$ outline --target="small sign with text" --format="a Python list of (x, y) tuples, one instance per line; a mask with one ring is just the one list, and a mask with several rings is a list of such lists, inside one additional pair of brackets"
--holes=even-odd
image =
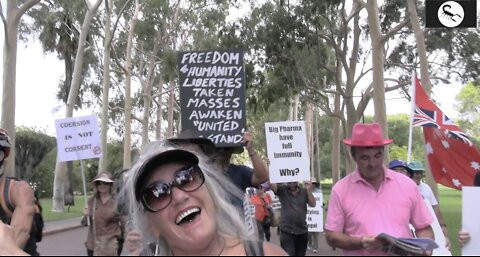
[(265, 124), (266, 140), (268, 152), (268, 156), (270, 163), (269, 169), (270, 173), (270, 179), (271, 183), (280, 183), (300, 181), (310, 181), (310, 160), (308, 152), (307, 142), (304, 121), (286, 121), (284, 122), (273, 122)]
[(58, 160), (61, 161), (69, 161), (86, 159), (99, 158), (102, 154), (99, 131), (98, 120), (97, 115), (88, 115), (90, 116), (75, 117), (55, 120), (57, 136)]

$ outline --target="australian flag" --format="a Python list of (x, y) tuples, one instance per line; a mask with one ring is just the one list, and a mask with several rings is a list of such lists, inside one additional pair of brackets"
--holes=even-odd
[(459, 139), (470, 145), (473, 144), (469, 138), (466, 133), (461, 130), (458, 126), (441, 111), (438, 107), (427, 95), (420, 83), (419, 79), (415, 78), (416, 83), (415, 88), (415, 110), (413, 120), (413, 126), (417, 126), (432, 127), (439, 129), (444, 130), (448, 136), (454, 138)]
[(432, 174), (436, 182), (448, 187), (460, 190), (464, 186), (472, 186), (475, 174), (480, 171), (480, 152), (461, 129), (450, 120), (427, 95), (417, 78), (415, 78), (415, 111), (413, 117), (413, 126), (422, 126), (426, 145), (426, 151)]

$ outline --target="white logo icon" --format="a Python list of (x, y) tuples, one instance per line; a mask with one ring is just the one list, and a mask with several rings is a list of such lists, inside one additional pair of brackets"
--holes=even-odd
[(464, 11), (462, 6), (458, 3), (454, 1), (449, 1), (444, 3), (440, 6), (440, 7), (438, 11), (438, 18), (439, 20), (444, 26), (452, 28), (457, 26), (463, 21), (464, 17)]

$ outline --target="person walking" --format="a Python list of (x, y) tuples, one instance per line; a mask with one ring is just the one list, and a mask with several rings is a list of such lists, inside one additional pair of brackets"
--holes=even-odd
[(430, 186), (422, 181), (424, 177), (425, 171), (424, 165), (419, 161), (412, 161), (409, 165), (409, 176), (416, 184), (419, 191), (423, 198), (429, 201), (434, 211), (436, 217), (439, 223), (445, 238), (446, 242), (445, 247), (450, 250), (450, 242), (448, 236), (448, 231), (447, 226), (444, 219), (438, 202)]
[(39, 200), (37, 195), (35, 194), (34, 193), (35, 201), (35, 213), (33, 217), (33, 221), (31, 230), (30, 232), (30, 236), (24, 248), (24, 251), (28, 254), (32, 256), (40, 256), (40, 254), (37, 250), (37, 243), (42, 241), (43, 235), (44, 222), (42, 214), (42, 207)]
[[(308, 248), (312, 250), (313, 253), (318, 253), (318, 238), (319, 232), (308, 232)], [(311, 180), (313, 188), (312, 193), (322, 193), (321, 191), (320, 184), (315, 177), (312, 177)]]
[(410, 174), (414, 172), (413, 171), (408, 165), (405, 161), (401, 160), (392, 160), (389, 164), (389, 169), (393, 170), (402, 174), (406, 176), (410, 177)]
[(251, 202), (255, 207), (255, 216), (259, 233), (260, 240), (265, 240), (269, 243), (271, 236), (270, 229), (273, 218), (273, 213), (271, 205), (272, 204), (272, 200), (269, 194), (265, 193), (265, 189), (266, 185), (263, 184), (257, 187), (256, 194), (251, 197)]
[(10, 225), (14, 232), (14, 240), (16, 245), (23, 249), (30, 237), (35, 209), (35, 200), (33, 191), (29, 184), (25, 181), (16, 180), (15, 178), (5, 177), (3, 165), (5, 159), (9, 157), (11, 146), (10, 139), (6, 131), (2, 128), (0, 128), (0, 220), (4, 223)]
[(121, 227), (124, 222), (123, 217), (119, 214), (115, 198), (112, 192), (113, 181), (110, 174), (105, 172), (96, 176), (94, 180), (91, 183), (93, 184), (95, 193), (88, 201), (87, 207), (84, 210), (84, 215), (89, 217), (90, 225), (85, 244), (87, 249), (88, 256), (92, 256), (119, 255), (118, 251), (119, 245), (118, 241), (121, 234)]
[(414, 182), (408, 177), (393, 171), (384, 166), (384, 157), (385, 145), (391, 144), (393, 140), (384, 137), (381, 126), (377, 123), (364, 124), (356, 123), (352, 131), (352, 137), (342, 140), (350, 148), (350, 152), (357, 167), (354, 171), (339, 181), (333, 186), (329, 202), (325, 226), (327, 243), (332, 247), (343, 249), (344, 255), (386, 255), (382, 250), (382, 241), (375, 236), (385, 233), (395, 237), (413, 238), (408, 224), (412, 224), (416, 231), (418, 237), (433, 238), (433, 232), (430, 225), (433, 220)]
[(307, 210), (307, 205), (311, 207), (315, 207), (316, 203), (315, 199), (312, 193), (313, 188), (311, 182), (305, 182), (305, 188), (300, 187), (298, 182), (289, 182), (285, 185), (270, 184), (270, 188), (279, 198), (281, 205), (281, 214), (279, 227), (280, 233), (280, 243), (282, 248), (291, 256), (305, 256), (308, 242), (308, 228), (306, 220)]

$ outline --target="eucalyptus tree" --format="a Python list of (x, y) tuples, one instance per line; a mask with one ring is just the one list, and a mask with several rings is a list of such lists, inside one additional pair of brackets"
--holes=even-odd
[(460, 113), (459, 126), (463, 129), (471, 136), (472, 140), (476, 143), (477, 147), (480, 147), (480, 85), (470, 82), (463, 86), (463, 87), (456, 97), (457, 104), (456, 108)]
[[(156, 139), (161, 138), (162, 130), (163, 110), (167, 111), (168, 128), (166, 132), (167, 136), (173, 134), (175, 125), (179, 129), (173, 120), (179, 120), (176, 78), (177, 78), (176, 55), (177, 50), (194, 50), (218, 47), (218, 38), (215, 32), (226, 17), (227, 10), (230, 1), (143, 1), (140, 11), (141, 19), (138, 19), (132, 39), (134, 43), (131, 55), (131, 75), (139, 86), (132, 95), (132, 127), (138, 128), (141, 144), (143, 145), (149, 141), (149, 131), (154, 130)], [(117, 37), (115, 53), (118, 62), (123, 66), (121, 56), (129, 56), (126, 47), (129, 43), (121, 38), (128, 38), (125, 33)], [(125, 94), (117, 93), (113, 100), (115, 110), (111, 114), (111, 118), (118, 121), (125, 111), (120, 105), (127, 101)], [(116, 74), (117, 78), (123, 79), (125, 69), (121, 67)], [(125, 15), (125, 20), (131, 20), (133, 16)], [(122, 128), (115, 129), (123, 134)], [(164, 109), (166, 100), (169, 106)], [(126, 149), (131, 144), (125, 144)]]
[[(80, 33), (78, 42), (78, 46), (75, 59), (72, 81), (68, 95), (66, 113), (65, 117), (72, 117), (76, 99), (78, 97), (78, 93), (81, 86), (81, 80), (83, 64), (84, 53), (86, 50), (86, 41), (92, 20), (103, 0), (96, 0), (96, 2), (91, 5), (86, 0), (87, 9)], [(55, 170), (54, 188), (53, 205), (53, 211), (64, 212), (64, 205), (65, 189), (64, 187), (66, 179), (65, 168), (64, 162), (60, 162), (57, 156), (57, 160)]]
[(0, 18), (2, 19), (4, 30), (3, 65), (3, 75), (2, 84), (3, 88), (1, 120), (1, 127), (5, 129), (9, 134), (12, 142), (12, 148), (10, 157), (5, 162), (4, 166), (5, 174), (9, 176), (13, 176), (15, 172), (15, 159), (15, 110), (16, 88), (16, 75), (17, 53), (17, 45), (19, 26), (22, 16), (31, 8), (40, 2), (40, 0), (29, 0), (25, 1), (9, 0), (6, 7), (6, 18), (3, 9), (3, 5), (0, 1)]
[[(75, 1), (60, 0), (56, 1), (44, 1), (27, 13), (33, 20), (33, 24), (30, 26), (32, 34), (37, 35), (45, 53), (55, 53), (59, 59), (64, 62), (65, 72), (65, 78), (59, 78), (59, 85), (57, 93), (57, 98), (66, 104), (72, 83), (75, 57), (77, 54), (78, 43), (80, 34), (80, 28), (86, 13), (85, 3), (81, 1)], [(75, 100), (74, 109), (80, 109), (88, 105), (86, 98), (87, 93), (89, 89), (95, 86), (96, 80), (90, 79), (96, 75), (94, 71), (91, 67), (96, 65), (98, 61), (95, 52), (91, 50), (84, 52), (83, 59), (85, 60), (81, 68), (81, 84), (86, 86), (79, 87)], [(73, 162), (66, 162), (66, 175), (64, 187), (65, 197), (64, 202), (68, 205), (74, 205), (72, 173), (73, 171)], [(96, 34), (96, 29), (91, 29), (89, 34), (85, 40), (88, 45), (87, 49), (94, 49), (93, 44), (93, 34)], [(96, 28), (99, 26), (91, 26)]]
[(35, 129), (23, 127), (18, 127), (16, 134), (17, 134), (16, 147), (17, 154), (15, 158), (16, 170), (15, 178), (26, 180), (28, 182), (35, 182), (32, 180), (34, 171), (39, 164), (50, 151), (55, 148), (56, 143), (55, 138), (47, 135), (43, 132)]

